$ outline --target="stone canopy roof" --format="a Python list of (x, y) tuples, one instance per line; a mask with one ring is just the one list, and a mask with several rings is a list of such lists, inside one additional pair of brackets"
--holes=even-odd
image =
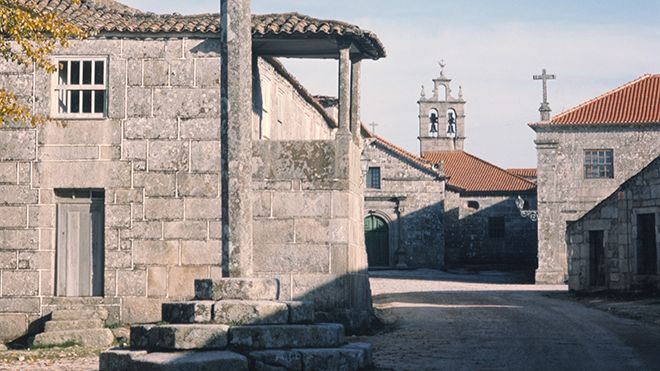
[(537, 187), (534, 183), (522, 178), (466, 152), (457, 150), (455, 151), (448, 151), (430, 152), (424, 153), (422, 157), (426, 160), (432, 163), (442, 163), (442, 168), (444, 172), (449, 178), (447, 182), (448, 187), (467, 192), (482, 192), (486, 193), (501, 192), (523, 192), (532, 191)]
[[(113, 0), (82, 0), (76, 4), (69, 0), (17, 0), (19, 4), (30, 6), (41, 12), (56, 12), (63, 18), (89, 32), (99, 33), (170, 34), (189, 33), (203, 35), (211, 35), (220, 33), (220, 15), (215, 13), (193, 15), (167, 14), (156, 14), (131, 8)], [(341, 39), (352, 43), (357, 49), (352, 51), (373, 59), (386, 57), (384, 46), (375, 34), (348, 23), (338, 21), (317, 19), (297, 13), (252, 15), (252, 37), (257, 40), (331, 40)]]
[(554, 117), (548, 122), (539, 122), (530, 124), (531, 128), (542, 127), (600, 126), (623, 125), (660, 125), (660, 74), (646, 74), (637, 79), (612, 90), (560, 114)]

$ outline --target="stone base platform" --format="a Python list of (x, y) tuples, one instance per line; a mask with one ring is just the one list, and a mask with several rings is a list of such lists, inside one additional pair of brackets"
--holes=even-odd
[(239, 370), (279, 371), (331, 371), (338, 370), (355, 371), (369, 368), (373, 364), (370, 344), (346, 344), (343, 325), (330, 323), (314, 323), (314, 308), (311, 302), (277, 301), (279, 294), (278, 280), (255, 278), (246, 279), (233, 278), (214, 281), (208, 280), (195, 281), (196, 300), (184, 302), (164, 303), (162, 309), (163, 324), (150, 324), (131, 326), (130, 349), (110, 349), (100, 355), (100, 371), (138, 370)]

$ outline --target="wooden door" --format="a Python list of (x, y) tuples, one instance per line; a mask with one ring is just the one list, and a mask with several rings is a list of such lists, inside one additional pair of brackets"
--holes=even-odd
[(95, 200), (91, 198), (78, 198), (70, 200), (64, 200), (58, 204), (57, 239), (57, 295), (73, 297), (92, 296), (103, 296), (103, 239), (104, 219), (103, 200)]
[(656, 275), (658, 271), (657, 266), (657, 246), (655, 224), (655, 214), (651, 213), (647, 214), (637, 214), (637, 239), (638, 251), (637, 255), (638, 269), (638, 274)]
[(386, 222), (383, 219), (373, 215), (369, 215), (365, 220), (365, 241), (368, 257), (368, 263), (369, 267), (386, 267), (390, 265), (389, 260), (389, 229)]
[(590, 261), (590, 285), (600, 287), (606, 285), (606, 264), (604, 244), (604, 231), (589, 231)]

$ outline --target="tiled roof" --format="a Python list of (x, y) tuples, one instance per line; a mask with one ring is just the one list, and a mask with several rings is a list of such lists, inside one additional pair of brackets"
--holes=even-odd
[(648, 74), (586, 102), (576, 107), (557, 115), (548, 122), (531, 124), (531, 126), (561, 126), (594, 125), (660, 124), (660, 74)]
[[(68, 0), (17, 0), (20, 4), (33, 6), (39, 11), (57, 12), (63, 18), (87, 31), (100, 33), (104, 32), (135, 33), (189, 33), (212, 34), (219, 33), (220, 19), (219, 14), (215, 13), (192, 15), (168, 14), (157, 14), (134, 9), (112, 0), (81, 0), (77, 5)], [(385, 51), (383, 45), (374, 33), (361, 29), (357, 26), (338, 21), (318, 19), (296, 13), (252, 15), (252, 37), (267, 38), (320, 38), (345, 37), (352, 40), (363, 50), (374, 58), (385, 57)]]
[(438, 166), (434, 167), (434, 164), (428, 161), (409, 152), (402, 148), (397, 146), (381, 137), (371, 133), (362, 125), (362, 132), (364, 136), (368, 138), (372, 138), (374, 142), (386, 148), (396, 154), (407, 160), (413, 164), (427, 171), (429, 171), (435, 174), (442, 175), (441, 167)]
[(422, 154), (424, 159), (433, 163), (442, 163), (442, 168), (444, 172), (449, 178), (447, 182), (447, 186), (468, 192), (500, 192), (531, 191), (537, 186), (533, 183), (523, 178), (510, 173), (505, 170), (463, 151), (443, 151), (439, 152), (429, 152)]
[(506, 169), (506, 171), (514, 175), (525, 178), (536, 178), (537, 176), (537, 169), (535, 168), (510, 168)]

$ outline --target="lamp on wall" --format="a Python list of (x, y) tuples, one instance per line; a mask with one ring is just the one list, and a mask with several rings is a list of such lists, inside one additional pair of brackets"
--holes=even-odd
[(533, 221), (536, 222), (538, 218), (538, 214), (537, 210), (525, 210), (525, 201), (521, 196), (517, 196), (516, 200), (515, 201), (516, 206), (519, 211), (521, 216), (525, 218), (528, 218)]
[(366, 149), (365, 151), (364, 149), (361, 155), (360, 162), (363, 178), (366, 176), (369, 169), (370, 158), (369, 158), (366, 153)]

